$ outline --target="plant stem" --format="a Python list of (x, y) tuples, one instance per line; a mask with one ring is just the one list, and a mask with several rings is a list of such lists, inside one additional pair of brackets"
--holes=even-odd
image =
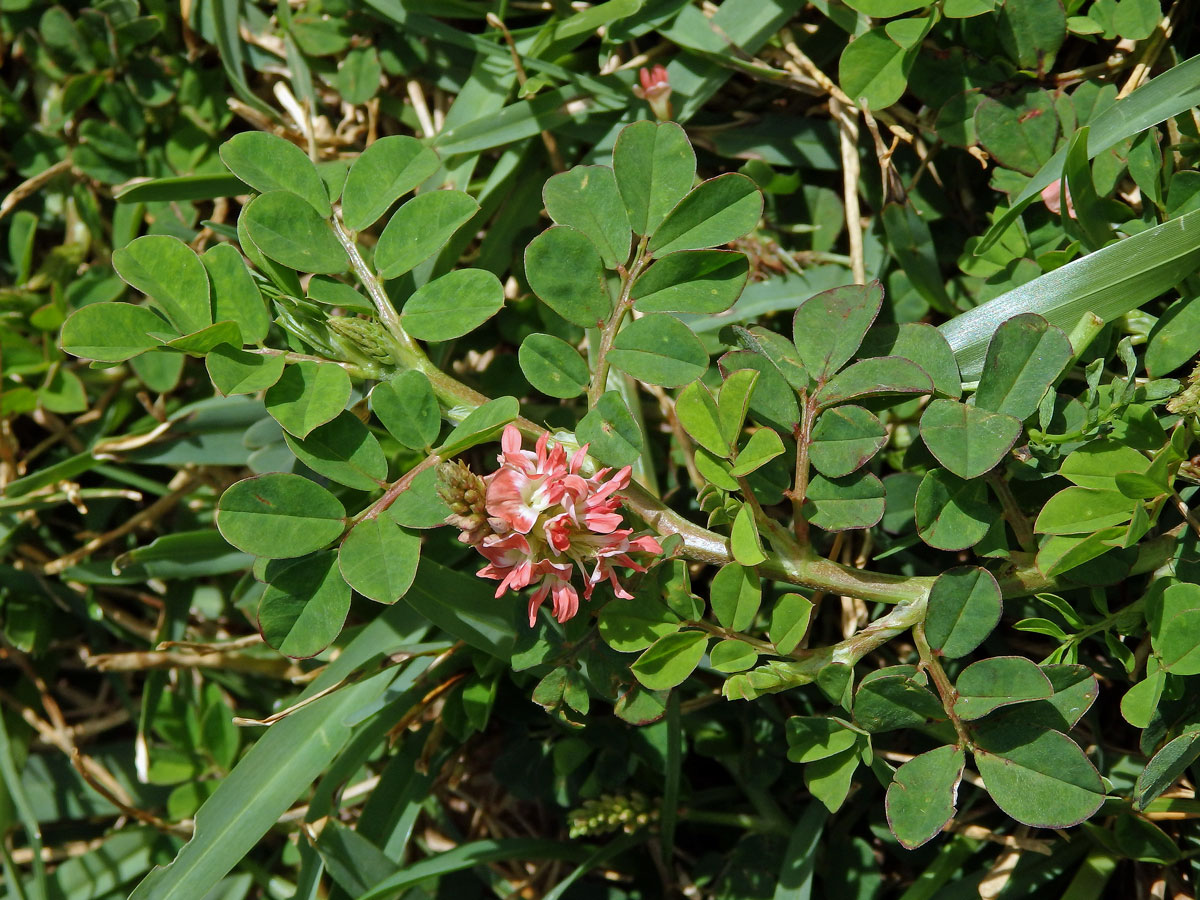
[(353, 235), (347, 231), (340, 218), (340, 210), (336, 210), (331, 220), (334, 232), (342, 246), (358, 279), (362, 283), (375, 307), (381, 323), (397, 343), (402, 358), (398, 361), (413, 368), (422, 368), (422, 363), (429, 365), (428, 359), (418, 344), (407, 333), (380, 280), (366, 263), (358, 249)]
[(1131, 616), (1133, 611), (1143, 609), (1147, 597), (1142, 596), (1100, 620), (1084, 627), (1069, 637), (1070, 643), (1081, 644), (1083, 640), (1095, 634), (1105, 632), (1119, 620)]
[(782, 555), (797, 556), (802, 555), (802, 549), (787, 530), (774, 519), (766, 514), (754, 493), (746, 477), (737, 477), (737, 481), (743, 495), (750, 506), (756, 522), (760, 529), (767, 531), (770, 541)]
[[(927, 598), (900, 604), (888, 614), (872, 622), (850, 637), (832, 646), (830, 661), (850, 665), (854, 665), (869, 653), (923, 621), (927, 610)], [(809, 651), (820, 655), (821, 649)]]
[(805, 547), (809, 547), (809, 526), (803, 511), (809, 481), (810, 471), (809, 451), (813, 422), (816, 414), (811, 410), (807, 392), (801, 391), (799, 397), (802, 410), (802, 417), (795, 434), (797, 445), (797, 454), (793, 489), (790, 493), (793, 507), (793, 527), (797, 543)]
[(409, 489), (417, 476), (426, 470), (441, 463), (443, 458), (437, 454), (430, 454), (420, 463), (387, 488), (382, 496), (350, 521), (350, 529), (362, 521), (376, 518), (390, 506), (405, 491)]
[(915, 644), (921, 659), (921, 667), (929, 673), (941, 700), (943, 707), (959, 738), (960, 746), (965, 747), (970, 746), (971, 742), (965, 727), (952, 708), (958, 695), (941, 665), (937, 655), (928, 644), (923, 621), (913, 626), (912, 631)]
[[(1005, 573), (997, 579), (1005, 599), (1026, 596), (1045, 591), (1054, 591), (1064, 589), (1058, 578), (1047, 578), (1031, 563)], [(1152, 571), (1161, 567), (1174, 557), (1180, 532), (1187, 525), (1181, 524), (1170, 531), (1138, 544), (1138, 556), (1129, 570), (1129, 576)]]
[(995, 493), (1001, 504), (1004, 517), (1012, 528), (1020, 546), (1026, 553), (1035, 553), (1037, 549), (1036, 539), (1029, 521), (1019, 506), (1004, 475), (994, 471), (987, 474), (985, 478)]
[(1080, 428), (1068, 433), (1060, 434), (1049, 434), (1033, 428), (1030, 428), (1026, 431), (1031, 442), (1045, 444), (1061, 444), (1079, 440), (1084, 436), (1086, 429)]
[(704, 619), (687, 622), (689, 627), (693, 627), (706, 632), (717, 638), (740, 640), (764, 655), (776, 656), (780, 655), (772, 643), (750, 637), (742, 633), (713, 624)]
[(365, 367), (358, 364), (342, 360), (330, 359), (314, 355), (288, 351), (282, 351), (271, 348), (249, 348), (247, 352), (265, 356), (281, 356), (289, 363), (309, 361), (332, 364), (342, 367), (352, 377), (368, 380), (378, 380), (384, 375), (383, 370), (375, 367)]
[[(410, 368), (420, 371), (428, 377), (440, 401), (449, 408), (460, 406), (476, 408), (487, 402), (489, 398), (443, 372), (430, 360), (421, 347), (405, 330), (380, 281), (363, 259), (352, 235), (344, 228), (336, 213), (332, 220), (333, 227), (357, 277), (367, 291), (381, 322), (395, 340), (401, 357), (397, 362)], [(527, 419), (519, 418), (515, 423), (526, 436), (538, 436), (545, 430)]]
[(595, 369), (588, 393), (588, 409), (594, 408), (607, 387), (609, 365), (607, 357), (626, 314), (632, 307), (631, 291), (634, 283), (641, 272), (651, 262), (651, 257), (644, 251), (648, 238), (643, 238), (637, 248), (634, 261), (627, 272), (623, 272), (620, 294), (612, 314), (601, 331), (600, 340), (595, 357)]

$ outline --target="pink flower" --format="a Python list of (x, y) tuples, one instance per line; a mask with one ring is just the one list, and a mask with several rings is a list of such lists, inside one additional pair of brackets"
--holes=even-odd
[[(1062, 181), (1055, 180), (1041, 191), (1041, 197), (1048, 210), (1054, 214), (1060, 215), (1062, 208)], [(1066, 201), (1067, 217), (1075, 218), (1075, 211), (1069, 188), (1066, 192)]]
[(670, 100), (672, 90), (666, 68), (661, 65), (655, 65), (653, 69), (641, 68), (639, 72), (640, 86), (635, 85), (632, 90), (636, 97), (648, 101), (656, 118), (661, 121), (666, 121), (672, 119), (672, 110)]
[(578, 612), (579, 595), (570, 582), (572, 568), (578, 568), (584, 578), (584, 598), (589, 600), (597, 583), (608, 581), (618, 597), (631, 598), (619, 581), (616, 565), (643, 572), (647, 569), (628, 554), (633, 553), (663, 554), (658, 540), (648, 535), (631, 539), (633, 529), (623, 529), (617, 493), (629, 485), (631, 468), (627, 466), (610, 477), (606, 467), (587, 479), (579, 473), (588, 447), (579, 448), (569, 459), (561, 443), (550, 447), (548, 434), (541, 435), (533, 452), (522, 450), (520, 432), (510, 424), (502, 435), (499, 471), (483, 479), (486, 486), (486, 514), (493, 533), (475, 544), (490, 563), (477, 574), (500, 581), (496, 594), (537, 586), (529, 601), (529, 625), (534, 626), (538, 609), (547, 597), (552, 597), (555, 618), (563, 623)]

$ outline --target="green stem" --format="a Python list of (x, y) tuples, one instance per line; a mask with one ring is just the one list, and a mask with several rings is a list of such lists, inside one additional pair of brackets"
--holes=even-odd
[(933, 576), (909, 576), (875, 572), (844, 565), (806, 551), (804, 556), (790, 559), (777, 556), (758, 566), (759, 573), (766, 577), (808, 587), (828, 593), (854, 597), (867, 601), (891, 604), (908, 604), (925, 601), (934, 580)]
[(437, 454), (431, 454), (420, 463), (387, 488), (382, 496), (363, 511), (351, 519), (349, 527), (352, 528), (362, 521), (376, 518), (389, 507), (404, 492), (409, 489), (417, 476), (426, 470), (441, 463), (443, 458)]
[[(1033, 563), (1016, 568), (997, 578), (1005, 599), (1032, 595), (1040, 592), (1067, 589), (1057, 578), (1046, 578)], [(1138, 556), (1131, 567), (1129, 576), (1154, 571), (1169, 562), (1174, 556), (1179, 535), (1186, 526), (1182, 524), (1170, 531), (1138, 544)]]
[(348, 361), (332, 359), (309, 354), (305, 354), (289, 351), (282, 351), (270, 348), (251, 348), (246, 352), (267, 356), (281, 356), (289, 363), (308, 361), (337, 365), (343, 368), (350, 376), (366, 380), (378, 380), (384, 376), (384, 370), (374, 367), (365, 367)]
[[(332, 220), (333, 227), (357, 277), (367, 291), (381, 322), (395, 341), (400, 358), (396, 362), (409, 368), (420, 371), (428, 377), (439, 400), (446, 408), (461, 407), (478, 408), (490, 399), (443, 372), (428, 358), (423, 349), (405, 330), (380, 280), (371, 270), (360, 253), (353, 237), (340, 221), (336, 213)], [(538, 437), (545, 429), (526, 419), (519, 418), (515, 423), (526, 436)]]
[(1081, 428), (1071, 432), (1062, 434), (1051, 434), (1043, 432), (1037, 429), (1030, 428), (1026, 430), (1031, 442), (1043, 444), (1061, 444), (1079, 440), (1084, 436), (1086, 429)]
[[(832, 646), (829, 661), (850, 665), (854, 665), (868, 654), (913, 627), (922, 623), (925, 617), (927, 608), (927, 597), (916, 601), (901, 604), (886, 615), (872, 622), (850, 637)], [(819, 649), (810, 652), (819, 655), (823, 652)]]
[(802, 412), (802, 416), (795, 435), (797, 443), (797, 454), (793, 489), (790, 493), (793, 507), (793, 526), (796, 540), (801, 546), (810, 546), (809, 525), (803, 511), (810, 475), (809, 451), (813, 424), (815, 419), (815, 409), (811, 408), (806, 391), (800, 391), (799, 396)]
[(1078, 644), (1094, 634), (1106, 631), (1110, 628), (1120, 619), (1130, 617), (1134, 611), (1141, 610), (1147, 597), (1143, 596), (1102, 619), (1090, 625), (1086, 626), (1068, 638), (1070, 642)]
[(631, 295), (633, 285), (640, 273), (651, 262), (651, 257), (645, 251), (647, 238), (643, 238), (637, 249), (634, 261), (628, 271), (622, 273), (622, 281), (620, 294), (613, 312), (600, 334), (600, 340), (595, 357), (595, 368), (588, 394), (588, 409), (594, 408), (607, 387), (609, 365), (607, 357), (626, 314), (632, 308), (633, 302)]
[(693, 627), (706, 632), (721, 639), (736, 639), (752, 647), (759, 652), (766, 655), (777, 656), (778, 652), (771, 643), (750, 637), (742, 633), (713, 624), (704, 619), (688, 622), (688, 627)]
[(381, 323), (396, 341), (407, 363), (416, 368), (419, 360), (426, 359), (424, 352), (407, 333), (380, 280), (366, 263), (358, 249), (353, 235), (345, 228), (340, 218), (340, 210), (336, 210), (331, 220), (334, 232), (345, 252), (357, 277), (367, 291)]
[[(1090, 311), (1086, 311), (1081, 317), (1068, 336), (1069, 343), (1072, 350), (1072, 360), (1077, 362), (1093, 341), (1101, 332), (1106, 324), (1104, 320)], [(1064, 375), (1071, 367), (1064, 367)]]

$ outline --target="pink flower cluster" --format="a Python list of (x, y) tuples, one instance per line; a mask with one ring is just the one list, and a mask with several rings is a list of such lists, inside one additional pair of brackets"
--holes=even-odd
[(649, 535), (631, 539), (632, 529), (623, 529), (616, 492), (629, 485), (631, 469), (627, 466), (606, 480), (607, 468), (586, 479), (579, 472), (588, 447), (579, 448), (569, 460), (561, 443), (548, 449), (548, 434), (540, 436), (534, 452), (522, 450), (519, 430), (509, 424), (502, 435), (501, 469), (483, 479), (486, 486), (486, 508), (491, 534), (481, 538), (464, 531), (460, 538), (475, 545), (490, 562), (477, 574), (501, 581), (496, 595), (537, 585), (529, 603), (529, 622), (533, 627), (540, 604), (549, 596), (553, 598), (554, 616), (563, 623), (578, 612), (579, 596), (570, 579), (574, 563), (584, 576), (584, 599), (589, 599), (596, 585), (607, 579), (618, 597), (632, 599), (620, 583), (614, 566), (625, 566), (641, 573), (646, 569), (629, 556), (630, 552), (663, 553), (661, 545)]

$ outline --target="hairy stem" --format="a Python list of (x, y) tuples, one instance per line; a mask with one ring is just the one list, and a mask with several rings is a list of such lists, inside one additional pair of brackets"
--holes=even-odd
[(612, 314), (602, 330), (595, 358), (595, 368), (588, 394), (588, 407), (594, 408), (607, 387), (609, 365), (607, 357), (626, 314), (632, 308), (633, 302), (631, 295), (633, 284), (642, 271), (652, 259), (645, 251), (647, 239), (643, 238), (637, 248), (634, 261), (628, 271), (622, 273), (621, 291)]
[(793, 489), (790, 493), (793, 507), (793, 528), (797, 542), (803, 546), (809, 546), (809, 524), (803, 512), (808, 486), (810, 473), (809, 451), (813, 423), (815, 416), (806, 393), (802, 391), (799, 396), (802, 412), (801, 422), (797, 426), (795, 437), (797, 442), (797, 454)]
[(268, 348), (253, 348), (248, 348), (247, 352), (265, 356), (281, 356), (289, 363), (307, 361), (332, 364), (341, 367), (352, 377), (368, 380), (377, 380), (384, 376), (383, 370), (373, 366), (364, 366), (342, 360), (330, 359), (314, 355)]
[[(358, 279), (363, 285), (376, 309), (379, 320), (396, 341), (405, 357), (403, 361), (415, 365), (417, 360), (425, 358), (424, 353), (403, 327), (399, 316), (388, 297), (381, 281), (366, 263), (359, 251), (353, 235), (345, 228), (340, 218), (340, 210), (337, 210), (331, 220), (334, 232), (342, 246)], [(407, 359), (411, 354), (412, 360)]]
[(970, 746), (970, 738), (963, 723), (954, 711), (953, 707), (958, 694), (941, 665), (937, 654), (930, 646), (925, 634), (924, 622), (913, 625), (912, 631), (915, 644), (921, 659), (920, 667), (929, 673), (946, 713), (958, 736), (962, 747)]
[[(375, 307), (380, 321), (396, 341), (401, 358), (396, 361), (402, 365), (420, 371), (428, 377), (440, 402), (448, 408), (459, 407), (478, 408), (490, 399), (442, 371), (428, 358), (423, 349), (405, 330), (379, 278), (372, 272), (359, 251), (354, 239), (335, 214), (332, 220), (333, 227), (357, 277), (366, 290)], [(520, 418), (515, 422), (526, 436), (538, 437), (545, 429), (526, 419)]]

